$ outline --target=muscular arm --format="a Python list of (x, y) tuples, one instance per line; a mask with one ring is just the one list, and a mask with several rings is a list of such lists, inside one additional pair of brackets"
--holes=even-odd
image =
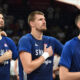
[(42, 55), (41, 57), (40, 57), (34, 60), (32, 60), (32, 58), (31, 53), (25, 52), (20, 52), (20, 58), (25, 72), (28, 74), (35, 70), (36, 69), (42, 64), (43, 64), (43, 63), (45, 60)]
[[(34, 60), (32, 60), (32, 56), (31, 53), (26, 52), (22, 51), (18, 54), (20, 54), (20, 58), (25, 72), (28, 74), (35, 70), (36, 69), (41, 66), (41, 63), (42, 65), (45, 60), (46, 59), (51, 56), (53, 55), (53, 51), (51, 46), (50, 45), (47, 49), (46, 46), (48, 45), (44, 45), (44, 52), (48, 52), (47, 53), (43, 53), (42, 56), (41, 56), (38, 58)], [(46, 58), (45, 56), (48, 54), (48, 56)], [(43, 56), (43, 54), (44, 54), (44, 55)]]
[(18, 80), (19, 80), (19, 77), (17, 69), (18, 67), (18, 59), (16, 59), (15, 62), (14, 67), (14, 71), (16, 75), (17, 79)]
[(69, 69), (63, 66), (60, 66), (60, 70), (59, 77), (60, 75), (60, 80), (80, 80), (80, 72), (69, 72)]
[(12, 58), (12, 52), (13, 51), (9, 50), (7, 51), (1, 56), (0, 57), (0, 63), (6, 60), (8, 60)]

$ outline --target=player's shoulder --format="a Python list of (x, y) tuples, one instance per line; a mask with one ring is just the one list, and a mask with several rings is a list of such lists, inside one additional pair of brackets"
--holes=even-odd
[(30, 33), (27, 34), (22, 36), (20, 39), (30, 39), (31, 37)]
[(55, 37), (47, 36), (44, 35), (45, 40), (46, 39), (53, 40), (57, 40)]
[(14, 41), (9, 37), (4, 36), (2, 37), (8, 41)]
[(65, 46), (73, 46), (74, 45), (77, 38), (78, 37), (75, 37), (71, 39), (65, 43)]
[(31, 34), (29, 33), (27, 34), (22, 36), (19, 41), (30, 40), (31, 38)]
[(6, 41), (8, 45), (12, 45), (16, 43), (9, 37), (2, 36), (4, 37), (2, 38), (6, 40), (4, 41)]

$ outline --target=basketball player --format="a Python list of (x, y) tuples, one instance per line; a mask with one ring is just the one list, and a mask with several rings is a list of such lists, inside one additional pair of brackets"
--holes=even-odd
[(19, 71), (20, 70), (19, 76), (20, 74), (20, 80), (24, 80), (23, 77), (23, 69), (27, 74), (27, 79), (25, 80), (53, 80), (52, 75), (53, 61), (53, 57), (54, 53), (58, 53), (58, 55), (60, 55), (62, 51), (63, 45), (55, 38), (43, 35), (43, 31), (46, 31), (47, 30), (46, 25), (46, 21), (44, 15), (44, 13), (39, 11), (33, 11), (28, 17), (28, 22), (30, 26), (31, 30), (31, 33), (24, 35), (19, 41), (19, 54), (21, 62), (20, 61), (19, 69), (20, 67)]
[(1, 31), (4, 27), (4, 17), (2, 12), (0, 12), (0, 80), (10, 80), (10, 59), (14, 59), (15, 60), (18, 56), (18, 54), (16, 46), (14, 42), (9, 38), (5, 36), (3, 36), (1, 35)]
[[(67, 42), (66, 43), (64, 46), (61, 57), (60, 61), (59, 65), (60, 63), (60, 80), (80, 80), (80, 33), (79, 34), (77, 37), (75, 37)], [(80, 31), (80, 15), (76, 18), (75, 22), (79, 30), (79, 33)]]

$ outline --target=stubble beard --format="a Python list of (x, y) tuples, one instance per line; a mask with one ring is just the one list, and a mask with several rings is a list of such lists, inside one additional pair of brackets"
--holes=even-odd
[(43, 29), (40, 29), (36, 28), (37, 31), (42, 32), (40, 33), (46, 32), (47, 28)]
[(0, 26), (0, 31), (4, 30), (4, 26)]

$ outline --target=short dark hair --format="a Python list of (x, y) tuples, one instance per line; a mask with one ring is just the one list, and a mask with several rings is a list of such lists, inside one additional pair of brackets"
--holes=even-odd
[(3, 14), (3, 13), (0, 9), (0, 14), (4, 15)]
[(30, 13), (28, 17), (28, 23), (29, 25), (30, 21), (34, 21), (35, 20), (35, 16), (36, 14), (43, 15), (44, 15), (44, 13), (40, 11), (34, 11)]

